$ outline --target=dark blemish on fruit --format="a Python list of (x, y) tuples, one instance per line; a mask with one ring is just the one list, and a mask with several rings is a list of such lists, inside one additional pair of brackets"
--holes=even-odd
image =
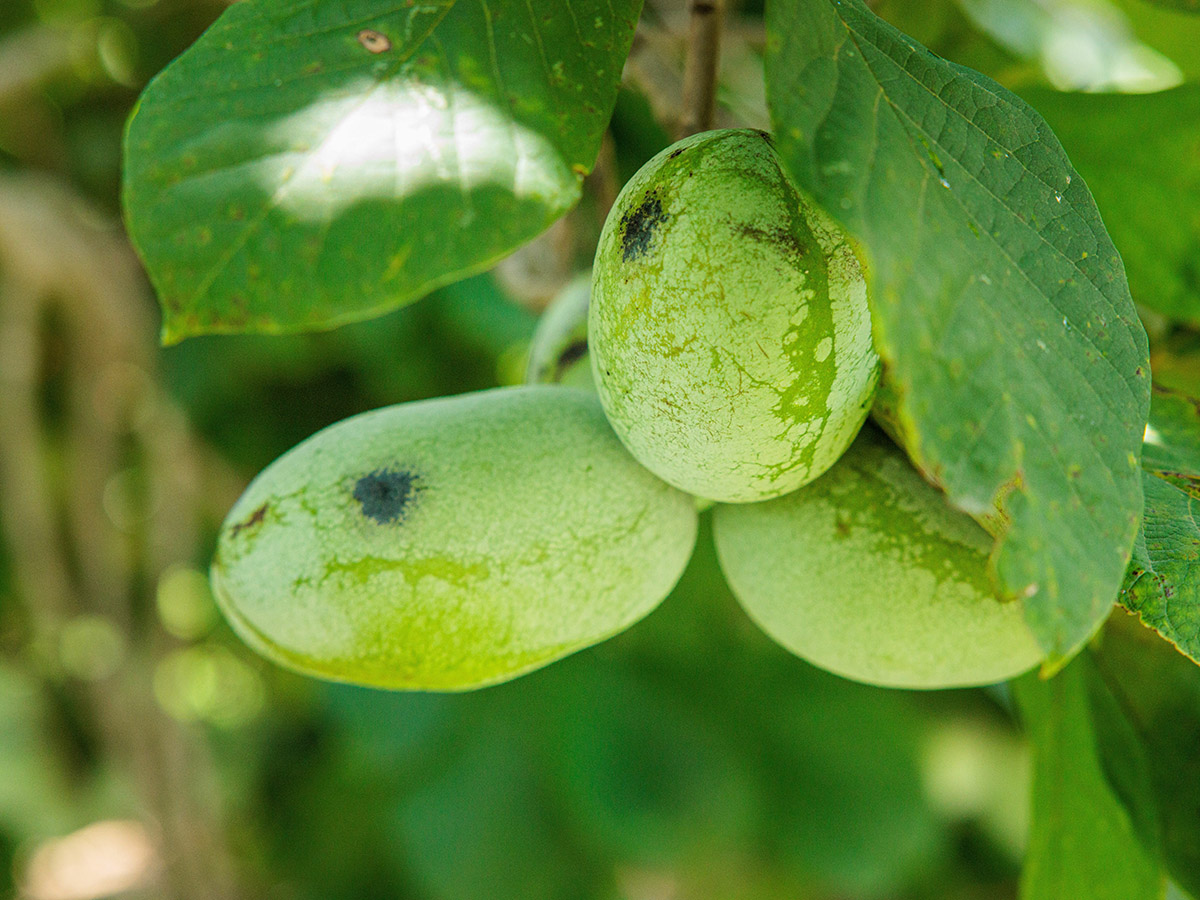
[(668, 218), (663, 212), (661, 202), (654, 191), (650, 191), (635, 210), (623, 216), (620, 225), (622, 240), (623, 260), (627, 262), (646, 253), (649, 249), (654, 233), (658, 226)]
[(361, 504), (363, 515), (379, 524), (389, 524), (400, 521), (412, 499), (416, 489), (415, 476), (410, 472), (393, 469), (380, 469), (358, 478), (353, 491), (353, 496)]
[(755, 134), (772, 146), (774, 146), (774, 141), (771, 135), (767, 132), (760, 129), (751, 129)]
[(562, 350), (555, 363), (555, 381), (560, 380), (566, 369), (579, 360), (586, 354), (588, 349), (586, 340), (575, 340)]
[(256, 509), (243, 521), (235, 524), (231, 529), (230, 534), (230, 538), (236, 538), (242, 530), (250, 529), (260, 524), (264, 521), (269, 508), (269, 503), (265, 502)]
[(360, 44), (372, 54), (379, 54), (391, 49), (392, 44), (389, 38), (385, 35), (372, 29), (364, 29), (358, 32), (357, 37)]
[(683, 153), (684, 148), (678, 148), (669, 153), (668, 159), (674, 159)]
[(807, 255), (808, 249), (795, 233), (785, 227), (779, 226), (768, 228), (761, 228), (742, 223), (735, 229), (739, 234), (760, 242), (778, 244), (788, 253), (798, 260)]

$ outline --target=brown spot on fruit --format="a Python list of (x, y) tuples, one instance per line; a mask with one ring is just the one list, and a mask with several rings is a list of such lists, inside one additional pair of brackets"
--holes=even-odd
[(741, 223), (735, 230), (746, 237), (756, 241), (774, 243), (798, 260), (807, 255), (809, 248), (794, 231), (782, 226), (763, 228)]
[(260, 524), (264, 521), (269, 508), (269, 503), (265, 502), (254, 510), (247, 518), (233, 526), (230, 532), (230, 537), (235, 539), (242, 530), (251, 529)]

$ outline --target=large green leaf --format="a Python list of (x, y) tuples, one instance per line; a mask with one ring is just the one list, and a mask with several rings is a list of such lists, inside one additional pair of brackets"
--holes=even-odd
[(1108, 779), (1138, 825), (1137, 832), (1148, 850), (1160, 854), (1173, 878), (1190, 893), (1200, 894), (1200, 668), (1131, 616), (1119, 613), (1112, 618), (1097, 645), (1090, 650), (1085, 669), (1100, 755)]
[(1024, 92), (1023, 96), (1046, 117), (1091, 189), (1125, 264), (1134, 300), (1173, 318), (1200, 325), (1200, 133), (1195, 126), (1200, 117), (1200, 85), (1192, 84), (1149, 95), (1064, 93), (1046, 90)]
[(1084, 670), (1087, 659), (1083, 656), (1048, 682), (1029, 675), (1013, 683), (1033, 749), (1033, 772), (1031, 828), (1021, 885), (1021, 900), (1063, 900), (1068, 897), (1092, 900), (1158, 900), (1165, 895), (1165, 881), (1151, 853), (1140, 843), (1132, 818), (1111, 790), (1103, 771), (1090, 718)]
[(1005, 594), (1026, 597), (1028, 623), (1052, 657), (1065, 658), (1097, 628), (1117, 596), (1143, 508), (1138, 460), (1149, 395), (1147, 342), (1131, 301), (1119, 257), (1105, 232), (1090, 194), (1044, 122), (1025, 103), (977, 72), (944, 62), (875, 16), (858, 0), (775, 0), (768, 7), (768, 95), (781, 152), (797, 180), (863, 244), (869, 259), (875, 335), (898, 406), (901, 435), (913, 460), (964, 510), (998, 527), (993, 563)]
[(1200, 663), (1200, 411), (1195, 400), (1174, 392), (1155, 389), (1142, 457), (1145, 505), (1142, 529), (1138, 536), (1120, 602), (1139, 615), (1143, 622), (1156, 630), (1194, 660)]
[(148, 86), (129, 124), (126, 143), (124, 200), (130, 232), (145, 261), (165, 311), (164, 340), (208, 332), (280, 332), (321, 328), (376, 315), (485, 267), (542, 231), (577, 201), (582, 177), (594, 165), (642, 0), (296, 0), (242, 0)]

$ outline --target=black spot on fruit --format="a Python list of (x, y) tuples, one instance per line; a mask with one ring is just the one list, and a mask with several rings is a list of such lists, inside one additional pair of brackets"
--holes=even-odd
[(389, 469), (380, 469), (359, 478), (354, 487), (353, 496), (361, 504), (363, 515), (379, 524), (389, 524), (397, 522), (403, 517), (416, 489), (414, 474), (404, 471)]
[(661, 202), (654, 191), (650, 191), (635, 209), (623, 216), (620, 224), (623, 260), (627, 262), (644, 254), (648, 251), (657, 227), (668, 218), (664, 213)]

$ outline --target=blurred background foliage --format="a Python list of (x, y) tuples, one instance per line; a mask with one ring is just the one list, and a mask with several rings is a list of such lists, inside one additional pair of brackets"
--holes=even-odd
[[(241, 646), (215, 611), (204, 571), (218, 522), (246, 482), (272, 459), (325, 424), (376, 406), (519, 381), (537, 312), (586, 264), (605, 212), (623, 180), (670, 139), (678, 106), (687, 10), (682, 0), (648, 0), (609, 136), (581, 207), (498, 268), (375, 321), (305, 337), (207, 337), (159, 350), (155, 305), (119, 228), (120, 138), (138, 90), (222, 12), (223, 0), (4, 0), (0, 5), (0, 620), (0, 895), (42, 900), (110, 897), (455, 900), (692, 900), (696, 898), (851, 900), (1013, 899), (1027, 830), (1028, 752), (1003, 689), (925, 693), (885, 691), (852, 684), (809, 667), (771, 644), (733, 604), (706, 538), (676, 591), (654, 615), (624, 635), (517, 681), (469, 695), (394, 694), (315, 682), (272, 667)], [(1200, 76), (1200, 19), (1133, 0), (880, 0), (876, 10), (936, 51), (1034, 96), (1067, 97), (1054, 91), (1162, 91)], [(767, 126), (761, 82), (762, 4), (748, 0), (730, 9), (722, 69), (720, 125)], [(1134, 296), (1144, 306), (1158, 380), (1200, 395), (1200, 334), (1147, 296)], [(1187, 259), (1197, 259), (1196, 178), (1163, 197)], [(1100, 175), (1113, 195), (1141, 196), (1146, 169), (1111, 166)], [(1055, 121), (1083, 146), (1091, 137), (1083, 106), (1056, 102)], [(1171, 302), (1200, 308), (1200, 279), (1179, 278)], [(1194, 126), (1172, 151), (1196, 165), (1200, 139)]]

